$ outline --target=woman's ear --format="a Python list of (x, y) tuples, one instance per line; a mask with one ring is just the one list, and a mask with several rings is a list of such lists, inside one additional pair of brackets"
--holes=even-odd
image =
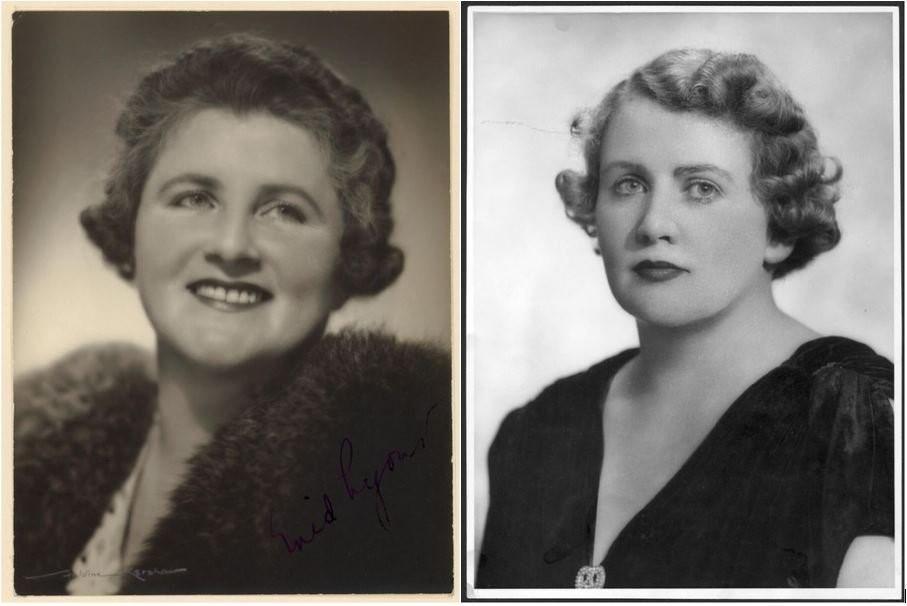
[(779, 241), (770, 240), (766, 247), (764, 257), (764, 263), (769, 266), (773, 266), (782, 262), (788, 258), (792, 252), (794, 247), (794, 243), (777, 242)]

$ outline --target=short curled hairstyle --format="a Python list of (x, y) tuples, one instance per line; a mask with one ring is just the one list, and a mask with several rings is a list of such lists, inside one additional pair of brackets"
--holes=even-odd
[(392, 283), (403, 269), (403, 252), (388, 242), (393, 226), (389, 196), (395, 179), (395, 164), (388, 147), (386, 131), (358, 90), (345, 82), (307, 48), (244, 34), (235, 34), (197, 44), (145, 77), (126, 103), (115, 128), (122, 147), (107, 178), (104, 201), (83, 210), (79, 218), (89, 238), (127, 281), (134, 277), (134, 229), (142, 191), (168, 131), (183, 118), (203, 108), (225, 108), (240, 114), (261, 110), (308, 129), (329, 152), (331, 177), (343, 211), (344, 223), (340, 260), (336, 276), (344, 298), (378, 293)]
[(672, 111), (694, 112), (724, 121), (751, 135), (752, 170), (751, 189), (767, 211), (769, 236), (772, 241), (792, 245), (792, 252), (784, 261), (766, 267), (775, 279), (804, 266), (819, 254), (833, 248), (841, 238), (833, 207), (839, 196), (837, 184), (843, 172), (839, 162), (820, 153), (815, 132), (807, 120), (802, 109), (765, 66), (753, 55), (720, 53), (708, 50), (670, 50), (638, 69), (612, 89), (597, 106), (579, 115), (572, 123), (571, 133), (582, 142), (586, 167), (586, 175), (567, 170), (557, 175), (556, 184), (569, 217), (580, 225), (591, 235), (594, 231), (594, 213), (598, 192), (599, 168), (603, 142), (610, 119), (623, 102), (632, 97), (649, 99)]

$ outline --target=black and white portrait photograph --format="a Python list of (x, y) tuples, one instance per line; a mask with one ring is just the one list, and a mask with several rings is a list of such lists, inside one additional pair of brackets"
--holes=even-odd
[(454, 590), (451, 261), (452, 147), (460, 133), (451, 111), (456, 17), (449, 4), (420, 3), (417, 9), (327, 5), (318, 11), (178, 10), (34, 10), (25, 5), (5, 8), (7, 35), (11, 36), (12, 180), (12, 350), (5, 353), (12, 370), (12, 589), (17, 596), (308, 594), (432, 594), (449, 599)]
[(901, 599), (902, 592), (901, 204), (899, 6), (590, 6), (477, 4), (465, 8), (466, 132), (466, 308), (464, 598)]

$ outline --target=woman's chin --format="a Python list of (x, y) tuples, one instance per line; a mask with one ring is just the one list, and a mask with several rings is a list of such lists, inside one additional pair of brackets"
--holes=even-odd
[(708, 321), (715, 313), (691, 306), (678, 305), (676, 301), (669, 304), (659, 305), (657, 301), (649, 300), (640, 301), (618, 301), (622, 308), (636, 319), (638, 324), (648, 326), (669, 329), (679, 329), (699, 325)]
[(260, 372), (276, 364), (282, 364), (297, 357), (299, 352), (307, 350), (323, 336), (326, 319), (293, 327), (283, 327), (279, 330), (262, 327), (236, 329), (219, 325), (209, 326), (202, 322), (172, 326), (159, 322), (155, 323), (160, 364), (168, 368), (188, 367), (208, 372), (242, 372), (247, 369)]
[(236, 375), (245, 373), (258, 372), (270, 366), (287, 353), (284, 349), (278, 352), (258, 348), (245, 347), (235, 344), (222, 344), (218, 346), (196, 342), (182, 346), (176, 344), (158, 343), (160, 364), (165, 367), (179, 367), (207, 373)]

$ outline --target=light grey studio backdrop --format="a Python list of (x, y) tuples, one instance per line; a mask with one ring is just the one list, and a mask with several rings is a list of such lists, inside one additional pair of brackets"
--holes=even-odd
[[(553, 184), (556, 173), (565, 168), (582, 169), (580, 150), (568, 135), (573, 112), (597, 102), (608, 89), (643, 63), (674, 47), (698, 47), (755, 53), (779, 76), (803, 106), (817, 130), (824, 153), (837, 156), (844, 166), (843, 195), (836, 208), (843, 235), (840, 246), (776, 284), (776, 297), (783, 309), (821, 333), (843, 335), (862, 340), (890, 358), (894, 351), (894, 241), (892, 22), (889, 14), (501, 14), (475, 13), (472, 56), (468, 64), (474, 79), (472, 142), (476, 153), (470, 158), (472, 195), (467, 231), (474, 255), (468, 274), (473, 326), (468, 337), (475, 365), (470, 417), (474, 422), (475, 532), (468, 536), (467, 551), (479, 548), (487, 510), (487, 450), (505, 413), (526, 402), (556, 378), (584, 369), (602, 358), (637, 344), (634, 321), (611, 299), (600, 258), (594, 255), (590, 239), (566, 218)], [(468, 380), (463, 393), (470, 396)]]
[(446, 13), (302, 12), (18, 12), (13, 21), (13, 350), (15, 374), (47, 363), (77, 346), (101, 341), (125, 340), (151, 347), (154, 338), (133, 288), (102, 263), (100, 252), (88, 243), (78, 223), (79, 210), (101, 199), (105, 175), (116, 148), (114, 126), (121, 104), (149, 68), (201, 38), (241, 31), (307, 44), (364, 93), (380, 119), (387, 125), (398, 172), (393, 198), (396, 227), (393, 239), (406, 253), (406, 268), (397, 283), (373, 299), (353, 300), (331, 319), (330, 330), (349, 324), (380, 326), (405, 338), (428, 339), (450, 346), (450, 205), (448, 25)]

